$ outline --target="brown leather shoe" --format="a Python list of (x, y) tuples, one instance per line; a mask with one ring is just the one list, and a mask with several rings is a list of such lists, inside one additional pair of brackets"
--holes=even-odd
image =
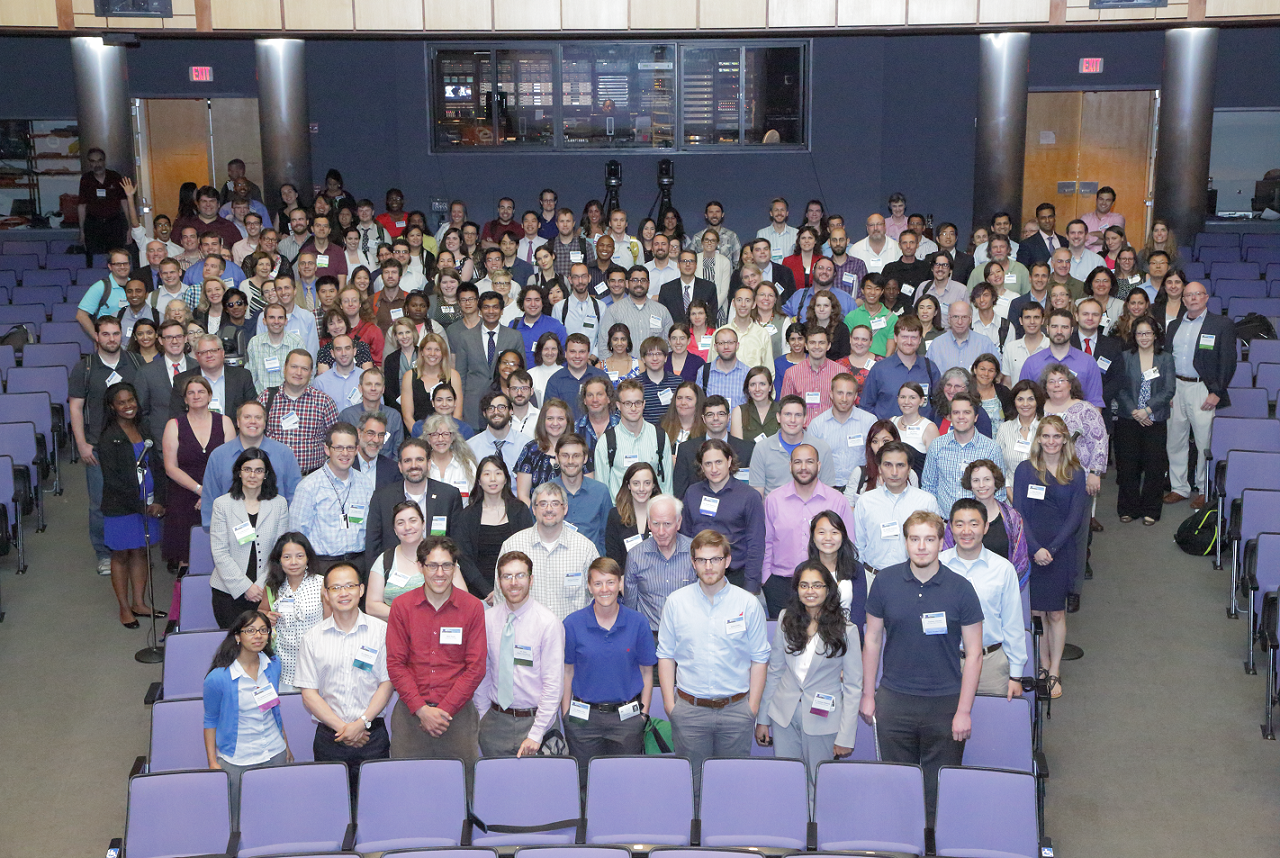
[(1191, 500), (1190, 505), (1193, 510), (1199, 510), (1205, 507), (1206, 503), (1205, 495), (1201, 494), (1196, 494)]
[(1187, 499), (1186, 497), (1176, 492), (1171, 491), (1163, 497), (1163, 502), (1166, 504), (1173, 504), (1181, 502)]
[(1096, 533), (1104, 532), (1105, 528), (1100, 521), (1095, 517), (1091, 518), (1090, 527), (1091, 532)]

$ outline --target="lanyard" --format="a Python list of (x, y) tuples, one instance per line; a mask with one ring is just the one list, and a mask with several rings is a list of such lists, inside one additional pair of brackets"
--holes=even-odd
[(344, 495), (339, 493), (337, 481), (326, 463), (323, 467), (332, 489), (339, 504), (341, 514), (344, 520), (346, 519), (346, 503), (354, 486), (354, 481), (351, 477), (350, 472), (348, 478), (350, 482)]

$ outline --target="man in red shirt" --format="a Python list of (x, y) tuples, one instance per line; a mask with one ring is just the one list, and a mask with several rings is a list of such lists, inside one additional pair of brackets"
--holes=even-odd
[(129, 236), (128, 198), (121, 184), (122, 177), (119, 173), (106, 169), (106, 158), (104, 150), (94, 147), (87, 152), (87, 162), (90, 169), (82, 175), (78, 195), (79, 239), (88, 254), (105, 254), (111, 249), (124, 247)]
[(501, 237), (505, 234), (510, 234), (517, 242), (524, 236), (524, 230), (522, 226), (514, 221), (514, 200), (508, 197), (499, 200), (497, 219), (489, 221), (484, 225), (481, 235), (481, 246), (486, 248), (493, 247), (498, 247)]
[(213, 232), (221, 238), (222, 246), (229, 249), (242, 239), (239, 229), (230, 221), (218, 215), (219, 201), (218, 191), (210, 186), (204, 186), (197, 190), (195, 197), (197, 211), (196, 215), (179, 218), (174, 224), (174, 230), (181, 234), (181, 230), (187, 226), (195, 227), (198, 233)]
[(462, 758), (466, 767), (468, 784), (478, 755), (478, 714), (471, 700), (486, 672), (487, 644), (483, 605), (478, 599), (453, 584), (458, 566), (458, 547), (451, 538), (430, 535), (417, 548), (418, 570), (425, 580), (422, 588), (404, 594), (391, 604), (386, 641), (388, 674), (400, 697), (392, 713), (391, 757), (395, 759), (416, 758)]

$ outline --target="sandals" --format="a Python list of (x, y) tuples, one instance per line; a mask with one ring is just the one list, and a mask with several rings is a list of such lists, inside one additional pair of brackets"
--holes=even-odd
[(1130, 523), (1135, 519), (1131, 516), (1125, 515), (1119, 518), (1121, 523)]
[(1048, 685), (1049, 695), (1051, 699), (1056, 699), (1061, 697), (1063, 693), (1063, 688), (1059, 677), (1051, 674), (1048, 678)]

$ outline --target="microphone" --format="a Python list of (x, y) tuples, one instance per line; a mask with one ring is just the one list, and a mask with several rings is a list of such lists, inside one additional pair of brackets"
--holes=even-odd
[(141, 468), (150, 450), (154, 445), (152, 440), (146, 439), (144, 442), (143, 450), (136, 460), (135, 464), (137, 468)]

